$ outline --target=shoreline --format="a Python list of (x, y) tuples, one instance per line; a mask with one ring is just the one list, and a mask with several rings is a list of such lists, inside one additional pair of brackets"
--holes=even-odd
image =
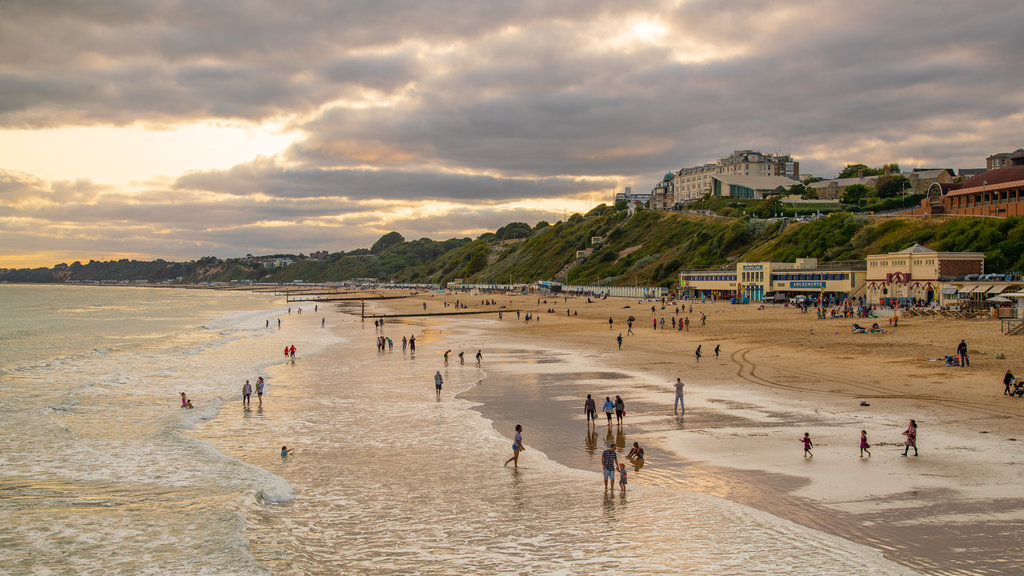
[[(848, 335), (850, 320), (820, 320), (780, 306), (761, 311), (753, 307), (693, 302), (695, 315), (708, 313), (707, 326), (691, 321), (690, 332), (652, 330), (650, 304), (615, 298), (586, 304), (586, 298), (431, 294), (410, 299), (408, 305), (438, 307), (444, 299), (476, 301), (494, 299), (540, 316), (540, 322), (527, 324), (506, 315), (502, 322), (494, 319), (418, 318), (408, 323), (439, 331), (439, 339), (469, 338), (484, 347), (485, 380), (459, 397), (473, 401), (499, 432), (509, 437), (516, 420), (533, 419), (523, 436), (551, 459), (576, 469), (598, 471), (581, 410), (586, 387), (606, 380), (628, 403), (623, 442), (640, 441), (649, 460), (634, 476), (635, 482), (718, 496), (879, 550), (889, 559), (924, 573), (999, 573), (1008, 564), (1024, 560), (1022, 552), (1004, 546), (1024, 522), (1024, 499), (1016, 496), (1020, 476), (1013, 468), (1021, 460), (1012, 431), (1020, 422), (1024, 401), (1001, 397), (1001, 374), (1014, 359), (998, 361), (976, 352), (970, 369), (949, 369), (916, 358), (955, 328), (979, 348), (1012, 343), (987, 334), (984, 321), (903, 320), (895, 334)], [(529, 372), (530, 396), (517, 391), (525, 368), (497, 361), (488, 366), (489, 350), (515, 350), (543, 356)], [(903, 457), (894, 444), (901, 441), (905, 414), (918, 415), (921, 458)], [(671, 416), (671, 382), (678, 375), (686, 382), (687, 417), (677, 420)], [(608, 315), (618, 323), (631, 313), (638, 320), (622, 351), (616, 349), (617, 325), (608, 330)], [(806, 429), (815, 440), (815, 459), (803, 461), (798, 439)], [(857, 458), (859, 428), (868, 429), (873, 457)], [(705, 355), (698, 364), (692, 350), (703, 342)], [(720, 342), (724, 351), (716, 363), (711, 349)], [(790, 333), (792, 342), (780, 341), (774, 332)], [(603, 420), (597, 426), (599, 441), (606, 436)], [(572, 384), (574, 374), (584, 375), (584, 384)], [(564, 317), (548, 310), (574, 310)]]

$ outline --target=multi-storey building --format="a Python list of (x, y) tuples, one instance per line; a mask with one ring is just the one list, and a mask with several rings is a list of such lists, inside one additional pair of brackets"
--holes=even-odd
[(1016, 165), (1024, 164), (1024, 149), (1019, 149), (1014, 152), (1001, 153), (995, 154), (986, 158), (986, 166), (987, 170), (994, 170), (1011, 166)]
[[(739, 150), (733, 152), (730, 156), (719, 159), (713, 163), (707, 163), (682, 169), (674, 173), (672, 183), (673, 201), (665, 207), (670, 208), (676, 204), (696, 200), (712, 192), (713, 176), (718, 175), (751, 176), (782, 176), (799, 181), (799, 164), (788, 155), (765, 154), (752, 150)], [(664, 187), (664, 180), (657, 185)]]
[(651, 200), (651, 193), (633, 193), (630, 187), (625, 187), (624, 192), (616, 193), (613, 204), (624, 200), (628, 204), (632, 204), (636, 203), (645, 204)]
[(674, 183), (675, 174), (671, 172), (665, 174), (662, 181), (658, 183), (652, 191), (650, 201), (650, 208), (654, 210), (666, 210), (672, 208), (676, 202), (676, 197)]

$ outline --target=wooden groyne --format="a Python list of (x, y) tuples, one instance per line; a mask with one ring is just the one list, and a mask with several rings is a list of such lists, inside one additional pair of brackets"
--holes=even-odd
[(328, 293), (318, 293), (312, 294), (307, 293), (303, 294), (286, 294), (286, 302), (292, 302), (311, 301), (315, 302), (348, 301), (370, 300), (374, 301), (385, 300), (402, 299), (412, 297), (408, 295), (386, 296), (381, 294), (373, 295), (344, 295)]
[(430, 312), (408, 313), (382, 314), (369, 314), (361, 313), (361, 318), (376, 318), (374, 319), (389, 318), (420, 317), (443, 316), (473, 315), (507, 313), (515, 313), (521, 311), (518, 309), (512, 309), (510, 310), (502, 309), (500, 310), (472, 311), (429, 313)]

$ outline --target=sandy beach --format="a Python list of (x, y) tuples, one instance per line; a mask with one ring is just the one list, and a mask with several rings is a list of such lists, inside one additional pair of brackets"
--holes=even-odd
[[(821, 320), (780, 304), (765, 307), (694, 301), (676, 305), (615, 298), (591, 301), (580, 297), (429, 293), (399, 300), (367, 301), (366, 314), (446, 314), (387, 320), (411, 324), (424, 332), (418, 343), (422, 353), (465, 350), (467, 364), (482, 349), (486, 379), (461, 397), (480, 403), (478, 410), (509, 438), (516, 423), (524, 422), (526, 444), (571, 467), (599, 471), (599, 453), (609, 439), (627, 447), (637, 440), (647, 451), (646, 463), (633, 473), (633, 483), (699, 492), (743, 503), (787, 519), (880, 549), (888, 558), (928, 574), (1000, 574), (1024, 563), (1018, 535), (1024, 524), (1019, 435), (1024, 399), (1003, 396), (1004, 371), (1023, 372), (1017, 339), (1000, 334), (998, 320), (953, 320), (901, 318), (893, 330), (884, 314), (876, 320), (885, 333), (852, 334), (852, 319)], [(606, 425), (603, 416), (592, 432), (584, 421), (583, 402), (587, 393), (594, 394), (599, 408), (605, 396), (621, 395), (628, 406), (624, 426)], [(903, 431), (911, 418), (917, 420), (919, 457), (903, 456)], [(961, 338), (969, 345), (971, 367), (946, 367), (939, 359), (954, 353)], [(673, 383), (678, 376), (685, 384), (686, 415), (673, 415)], [(814, 441), (814, 458), (804, 458), (800, 439), (806, 431)], [(455, 300), (465, 303), (467, 313), (491, 309), (494, 314), (453, 316)], [(859, 457), (860, 430), (867, 430), (872, 456)], [(689, 316), (689, 330), (671, 330), (671, 320)], [(525, 350), (533, 354), (530, 364), (508, 361)], [(666, 329), (652, 329), (652, 319), (664, 317)], [(633, 335), (627, 334), (627, 317), (634, 316)], [(698, 361), (694, 353), (699, 344), (704, 356)], [(524, 323), (526, 312), (539, 320)], [(621, 351), (615, 338), (623, 333)]]

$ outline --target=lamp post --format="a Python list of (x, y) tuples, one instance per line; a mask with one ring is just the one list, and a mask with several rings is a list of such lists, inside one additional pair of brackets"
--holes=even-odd
[(903, 180), (901, 183), (901, 192), (902, 192), (904, 207), (905, 205), (905, 201), (906, 195), (905, 193), (906, 187), (911, 183), (907, 180)]

